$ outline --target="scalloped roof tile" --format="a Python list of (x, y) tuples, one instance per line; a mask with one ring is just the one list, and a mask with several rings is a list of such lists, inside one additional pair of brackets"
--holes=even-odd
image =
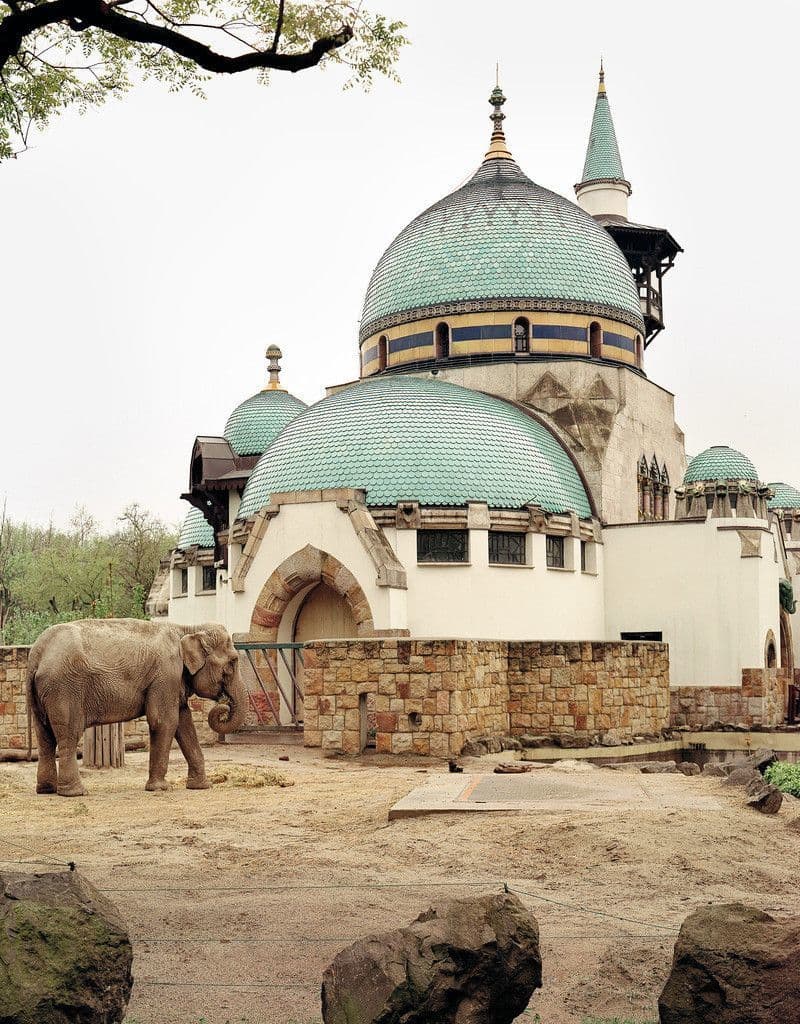
[(775, 482), (768, 485), (774, 492), (774, 496), (768, 501), (768, 508), (773, 509), (800, 509), (800, 490), (789, 484), (781, 482)]
[(711, 447), (692, 458), (688, 465), (684, 478), (684, 483), (715, 480), (739, 480), (758, 481), (758, 473), (749, 458), (740, 452), (727, 446), (720, 445)]
[(612, 237), (580, 208), (563, 197), (532, 182), (511, 158), (486, 160), (467, 183), (426, 210), (401, 231), (382, 256), (372, 276), (364, 300), (361, 335), (371, 334), (370, 325), (381, 317), (448, 302), (496, 299), (551, 299), (607, 306), (618, 310), (644, 331), (638, 294), (628, 263)]
[(591, 515), (590, 503), (576, 467), (558, 440), (539, 422), (505, 401), (440, 380), (395, 375), (368, 379), (322, 400), (291, 422), (259, 460), (245, 488), (238, 517), (247, 518), (268, 503), (271, 493), (344, 487), (365, 489), (370, 506), (390, 506), (407, 499), (434, 506), (462, 506), (470, 501), (486, 502), (493, 508), (517, 508), (534, 501), (550, 512), (574, 511), (584, 518)]
[(307, 408), (306, 404), (286, 391), (277, 389), (265, 389), (248, 398), (234, 409), (227, 421), (223, 435), (237, 455), (261, 455), (280, 432), (289, 422)]
[(183, 550), (196, 545), (204, 549), (209, 549), (215, 547), (213, 529), (202, 514), (201, 510), (195, 507), (191, 507), (182, 523), (176, 549)]
[(603, 87), (598, 93), (596, 100), (581, 182), (605, 179), (620, 181), (626, 181), (623, 169), (608, 97)]

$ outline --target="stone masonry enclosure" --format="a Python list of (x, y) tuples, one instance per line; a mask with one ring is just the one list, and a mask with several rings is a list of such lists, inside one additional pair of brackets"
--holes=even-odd
[(669, 668), (667, 644), (646, 642), (563, 642), (374, 638), (310, 642), (305, 651), (305, 744), (333, 752), (358, 753), (364, 745), (367, 699), (374, 714), (377, 752), (429, 754), (444, 757), (459, 754), (467, 740), (479, 735), (519, 735), (529, 732), (551, 735), (583, 745), (608, 734), (619, 741), (641, 734), (657, 734), (669, 725)]

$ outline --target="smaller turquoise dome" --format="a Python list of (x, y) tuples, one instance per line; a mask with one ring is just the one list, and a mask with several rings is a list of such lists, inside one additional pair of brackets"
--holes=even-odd
[(372, 378), (348, 387), (318, 402), (292, 421), (260, 458), (245, 488), (238, 516), (244, 519), (264, 507), (273, 493), (340, 488), (365, 489), (368, 505), (383, 507), (414, 500), (429, 506), (463, 506), (469, 502), (485, 502), (494, 508), (518, 508), (536, 502), (547, 512), (575, 511), (584, 518), (592, 515), (586, 490), (571, 458), (556, 437), (538, 421), (509, 402), (438, 379), (394, 376)]
[(693, 458), (689, 462), (684, 479), (685, 484), (703, 481), (724, 480), (743, 480), (758, 482), (758, 473), (749, 458), (740, 452), (727, 446), (719, 445), (710, 447)]
[(203, 515), (200, 509), (192, 507), (186, 516), (181, 527), (178, 542), (176, 546), (177, 550), (184, 550), (190, 547), (195, 546), (205, 549), (214, 548), (215, 544), (213, 529)]
[(780, 482), (775, 482), (768, 485), (774, 492), (774, 496), (768, 501), (768, 509), (800, 509), (800, 490), (791, 485)]
[(282, 389), (272, 389), (268, 387), (247, 399), (235, 408), (228, 419), (223, 435), (229, 443), (235, 454), (240, 456), (261, 455), (288, 423), (307, 408), (306, 404)]

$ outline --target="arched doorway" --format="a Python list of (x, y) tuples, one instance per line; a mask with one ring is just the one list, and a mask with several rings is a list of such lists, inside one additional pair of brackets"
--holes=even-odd
[(589, 342), (590, 356), (598, 359), (602, 357), (602, 328), (598, 322), (591, 322), (589, 329)]
[[(249, 635), (250, 640), (284, 644), (320, 639), (374, 636), (374, 624), (368, 599), (353, 574), (333, 555), (308, 545), (281, 563), (265, 582), (252, 613)], [(265, 654), (281, 681), (286, 695), (292, 690), (289, 669), (282, 659), (287, 653), (285, 648), (280, 656), (273, 650)], [(279, 695), (275, 686), (274, 701), (280, 700), (280, 720), (290, 717), (292, 710)], [(294, 693), (295, 708), (302, 712), (298, 695)], [(302, 657), (292, 654), (299, 664)], [(274, 673), (269, 671), (264, 674), (267, 679)], [(299, 631), (300, 639), (294, 640)]]
[[(357, 634), (357, 627), (352, 610), (345, 597), (321, 581), (309, 590), (302, 599), (293, 624), (292, 635), (292, 643), (306, 643), (314, 640), (354, 638)], [(293, 663), (295, 676), (300, 684), (300, 690), (304, 693), (303, 678), (303, 662), (297, 651), (293, 651)], [(303, 720), (302, 698), (294, 691), (295, 705), (293, 709), (298, 720)]]
[(437, 325), (435, 335), (435, 358), (439, 360), (448, 358), (450, 354), (450, 330), (447, 323), (443, 322)]

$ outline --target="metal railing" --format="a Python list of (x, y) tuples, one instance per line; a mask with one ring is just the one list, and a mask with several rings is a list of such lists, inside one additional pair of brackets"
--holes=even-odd
[[(303, 643), (235, 642), (236, 650), (244, 652), (259, 686), (268, 704), (276, 725), (282, 724), (280, 709), (281, 699), (291, 719), (291, 724), (297, 727), (302, 724), (302, 720), (298, 715), (298, 708), (302, 706), (304, 696), (297, 669), (295, 659), (299, 661), (300, 667), (304, 667), (303, 654)], [(254, 651), (265, 653), (263, 660), (267, 667), (280, 697), (276, 705), (271, 688), (267, 686), (253, 655)], [(279, 655), (287, 672), (291, 684), (288, 688), (281, 678), (277, 659), (270, 656), (273, 651)], [(254, 703), (254, 710), (260, 719), (258, 705)], [(287, 657), (287, 652), (292, 652), (293, 658)]]

